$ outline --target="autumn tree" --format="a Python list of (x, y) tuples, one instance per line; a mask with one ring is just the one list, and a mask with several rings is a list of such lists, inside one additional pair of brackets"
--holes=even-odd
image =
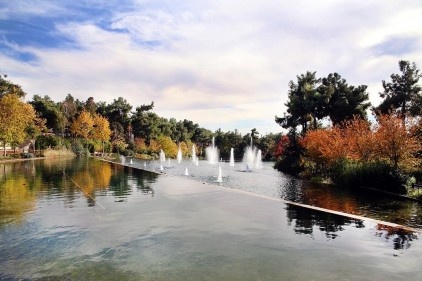
[(95, 140), (101, 141), (102, 147), (102, 152), (104, 155), (104, 142), (110, 141), (111, 131), (108, 120), (104, 117), (98, 114), (94, 114), (92, 120), (93, 118), (93, 127), (90, 133), (90, 137)]
[(406, 125), (401, 118), (396, 117), (393, 113), (388, 115), (381, 115), (377, 117), (378, 125), (375, 133), (375, 137), (377, 141), (377, 148), (379, 155), (384, 157), (388, 161), (396, 168), (400, 167), (406, 169), (418, 166), (420, 163), (421, 159), (416, 157), (418, 152), (422, 149), (421, 143), (417, 137), (413, 136)]
[(30, 104), (23, 102), (20, 97), (14, 94), (8, 94), (0, 97), (0, 141), (3, 145), (4, 152), (4, 156), (6, 156), (6, 144), (17, 144), (23, 142), (27, 136), (27, 132), (26, 130), (36, 117), (35, 112), (33, 108)]
[(169, 136), (160, 136), (157, 140), (161, 149), (163, 150), (165, 154), (169, 157), (175, 158), (177, 154), (178, 150), (178, 148), (177, 144), (173, 142)]
[(71, 129), (71, 133), (82, 138), (88, 139), (92, 130), (94, 125), (94, 121), (90, 113), (84, 110), (80, 113), (80, 114), (73, 122), (70, 129)]
[(416, 116), (422, 114), (422, 88), (418, 83), (419, 79), (422, 75), (414, 62), (412, 65), (409, 61), (400, 60), (399, 63), (399, 68), (402, 74), (391, 74), (391, 82), (382, 81), (382, 85), (384, 89), (384, 92), (380, 93), (380, 97), (384, 99), (382, 103), (375, 109), (383, 114), (387, 114), (391, 111), (398, 113), (402, 119), (405, 119), (406, 115)]

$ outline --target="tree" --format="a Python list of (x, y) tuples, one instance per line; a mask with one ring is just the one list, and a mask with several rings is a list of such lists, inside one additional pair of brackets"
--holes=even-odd
[(90, 134), (93, 139), (101, 141), (103, 150), (102, 152), (104, 155), (104, 142), (110, 141), (109, 140), (111, 135), (111, 131), (108, 120), (102, 116), (98, 114), (94, 114), (93, 117), (93, 127)]
[(368, 101), (369, 97), (366, 91), (367, 87), (366, 85), (362, 85), (355, 87), (350, 85), (337, 73), (333, 73), (322, 79), (321, 84), (318, 88), (318, 91), (321, 97), (324, 97), (324, 102), (319, 104), (322, 111), (320, 117), (329, 116), (333, 124), (336, 125), (344, 121), (353, 119), (355, 115), (363, 119), (366, 119), (366, 111), (370, 105)]
[(97, 106), (95, 102), (93, 97), (89, 97), (85, 103), (84, 108), (84, 109), (90, 113), (94, 116), (95, 112), (96, 114)]
[(382, 114), (386, 114), (392, 111), (399, 114), (403, 120), (409, 115), (414, 116), (422, 114), (422, 89), (418, 82), (422, 75), (414, 62), (412, 64), (408, 61), (400, 60), (399, 63), (401, 74), (391, 74), (391, 82), (382, 81), (382, 85), (384, 89), (384, 93), (380, 93), (380, 97), (384, 99), (382, 103), (375, 109)]
[(47, 96), (42, 97), (38, 95), (34, 95), (33, 100), (29, 103), (33, 106), (39, 117), (45, 119), (47, 128), (52, 129), (57, 133), (62, 133), (65, 128), (67, 120), (61, 109), (60, 104), (56, 104), (50, 97), (46, 95)]
[(4, 152), (4, 156), (6, 156), (6, 143), (14, 144), (23, 142), (27, 136), (27, 130), (28, 126), (32, 123), (36, 116), (33, 107), (29, 104), (22, 101), (18, 95), (12, 94), (8, 94), (0, 97), (0, 141), (3, 145)]
[(104, 108), (99, 107), (100, 114), (108, 119), (111, 124), (115, 123), (119, 123), (121, 125), (124, 130), (124, 132), (125, 137), (127, 132), (128, 134), (128, 128), (131, 122), (131, 118), (130, 117), (132, 106), (128, 103), (126, 99), (119, 97), (119, 98), (114, 100), (113, 103), (112, 103), (108, 105)]
[(377, 146), (379, 155), (385, 158), (396, 168), (401, 167), (405, 169), (418, 166), (421, 159), (416, 157), (417, 153), (421, 151), (422, 146), (418, 138), (413, 135), (402, 119), (397, 117), (393, 114), (383, 115), (378, 116), (378, 127), (375, 133), (375, 137), (377, 141)]
[(90, 113), (84, 110), (80, 113), (80, 114), (73, 122), (70, 129), (71, 129), (71, 133), (75, 135), (83, 138), (88, 139), (92, 130), (94, 125), (94, 121)]
[(297, 76), (297, 84), (290, 80), (288, 96), (290, 100), (285, 104), (287, 108), (287, 114), (285, 113), (283, 117), (276, 117), (276, 122), (284, 128), (296, 128), (299, 124), (302, 128), (302, 134), (305, 134), (310, 126), (315, 130), (317, 127), (317, 120), (324, 117), (324, 106), (328, 101), (326, 97), (321, 95), (317, 90), (317, 86), (321, 79), (316, 78), (316, 72), (308, 72)]
[(63, 137), (65, 134), (66, 131), (67, 133), (70, 129), (69, 127), (71, 123), (72, 123), (74, 118), (82, 109), (83, 108), (81, 103), (79, 100), (75, 100), (71, 94), (68, 94), (65, 99), (65, 100), (59, 103), (59, 106), (62, 113), (65, 118), (65, 122), (63, 131), (61, 132)]
[(21, 86), (14, 84), (11, 82), (5, 79), (6, 77), (7, 79), (7, 75), (3, 74), (0, 73), (0, 98), (4, 96), (9, 94), (13, 94), (19, 97), (20, 98), (22, 98), (26, 96), (26, 94), (21, 88)]

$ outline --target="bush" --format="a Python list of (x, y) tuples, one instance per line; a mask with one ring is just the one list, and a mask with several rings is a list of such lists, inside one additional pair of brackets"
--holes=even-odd
[(81, 139), (73, 139), (71, 143), (71, 149), (76, 156), (82, 156), (86, 154), (86, 149), (85, 149)]
[(41, 149), (54, 148), (58, 147), (62, 145), (62, 138), (58, 136), (54, 135), (41, 135), (36, 138), (36, 149)]
[(341, 186), (354, 188), (358, 187), (368, 187), (401, 194), (406, 194), (406, 185), (408, 177), (399, 170), (384, 162), (362, 163), (353, 163), (341, 158), (334, 164), (330, 170), (330, 177), (334, 184)]

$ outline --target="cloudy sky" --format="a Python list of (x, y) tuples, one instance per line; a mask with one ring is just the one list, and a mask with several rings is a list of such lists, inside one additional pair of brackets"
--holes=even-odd
[(422, 69), (422, 1), (348, 0), (291, 1), (273, 0), (149, 0), (92, 1), (62, 0), (0, 0), (0, 72), (8, 75), (8, 79), (20, 85), (28, 93), (27, 100), (31, 100), (34, 94), (50, 96), (54, 101), (62, 101), (68, 93), (85, 102), (91, 96), (96, 101), (111, 102), (121, 96), (135, 107), (155, 101), (154, 112), (163, 117), (191, 120), (203, 127), (213, 130), (220, 128), (224, 131), (237, 129), (244, 134), (255, 128), (262, 134), (282, 131), (274, 121), (275, 114), (281, 116), (285, 110), (289, 81), (308, 71), (315, 71), (320, 78), (336, 71), (352, 85), (368, 85), (371, 103), (378, 105), (380, 101), (378, 93), (382, 90), (381, 80), (389, 80), (391, 73), (399, 73), (398, 60), (409, 60)]

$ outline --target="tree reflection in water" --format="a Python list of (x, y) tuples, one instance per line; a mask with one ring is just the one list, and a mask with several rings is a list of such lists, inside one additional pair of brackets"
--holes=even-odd
[(357, 228), (363, 228), (364, 226), (363, 221), (361, 220), (349, 218), (320, 211), (312, 210), (294, 205), (286, 204), (286, 206), (288, 221), (289, 226), (294, 223), (294, 229), (295, 233), (302, 234), (307, 234), (312, 236), (316, 226), (320, 231), (325, 232), (325, 235), (327, 238), (334, 239), (338, 236), (336, 232), (343, 231), (345, 225), (353, 225)]
[[(327, 238), (332, 239), (339, 237), (338, 232), (348, 230), (345, 226), (349, 226), (357, 228), (365, 228), (365, 224), (363, 220), (356, 219), (325, 212), (315, 210), (288, 204), (286, 204), (287, 217), (288, 225), (293, 227), (295, 233), (309, 235), (314, 239), (314, 233), (318, 230), (324, 233)], [(377, 224), (375, 228), (375, 236), (383, 239), (387, 242), (392, 243), (394, 250), (406, 250), (410, 248), (412, 241), (418, 239), (418, 234), (406, 229), (381, 224)]]

